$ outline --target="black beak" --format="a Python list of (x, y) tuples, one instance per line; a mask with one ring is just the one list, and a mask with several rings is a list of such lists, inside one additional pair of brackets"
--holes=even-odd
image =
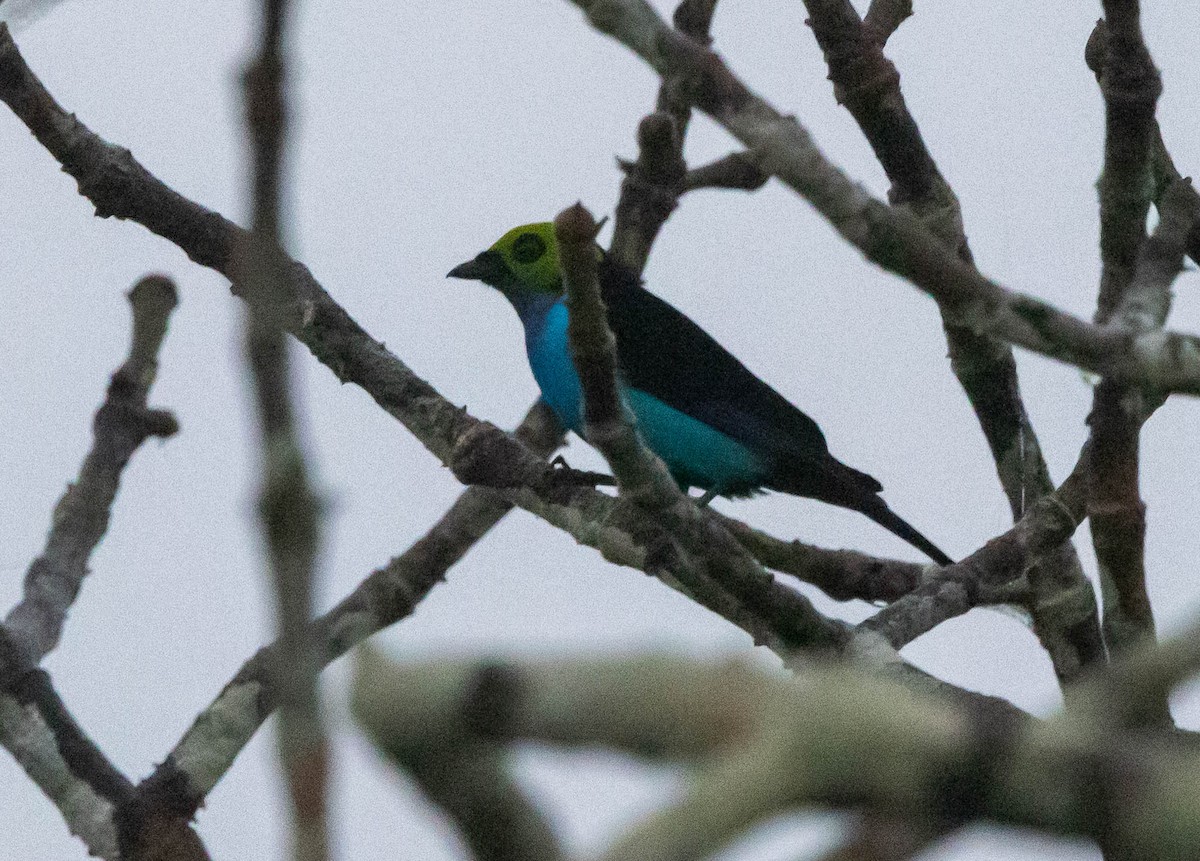
[(488, 250), (481, 253), (471, 260), (457, 266), (450, 271), (446, 277), (468, 280), (477, 280), (491, 284), (499, 281), (506, 271), (506, 267), (500, 254), (496, 251)]

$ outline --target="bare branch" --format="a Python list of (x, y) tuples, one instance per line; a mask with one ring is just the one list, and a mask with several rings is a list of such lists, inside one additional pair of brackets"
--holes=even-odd
[(684, 178), (684, 192), (707, 188), (734, 189), (752, 191), (761, 188), (769, 178), (752, 162), (749, 154), (744, 152), (734, 152), (713, 162), (689, 170)]
[(1104, 0), (1107, 37), (1099, 80), (1105, 103), (1106, 128), (1104, 168), (1098, 184), (1101, 210), (1101, 230), (1100, 243), (1103, 268), (1096, 319), (1103, 324), (1109, 320), (1133, 277), (1139, 251), (1145, 236), (1145, 225), (1152, 189), (1151, 152), (1157, 100), (1162, 90), (1161, 80), (1141, 36), (1139, 0)]
[[(308, 636), (318, 647), (318, 657), (323, 667), (376, 632), (410, 615), (453, 565), (513, 507), (495, 490), (476, 486), (465, 491), (436, 525), (407, 551), (373, 573), (329, 612), (310, 624)], [(279, 691), (272, 670), (281, 659), (281, 647), (278, 641), (254, 655), (196, 720), (174, 749), (138, 789), (147, 809), (172, 809), (189, 818), (202, 804), (206, 796), (231, 766), (237, 755), (279, 703)], [(516, 433), (535, 452), (547, 454), (560, 444), (562, 431), (549, 408), (540, 402), (531, 409)]]
[[(1152, 198), (1155, 205), (1160, 205), (1167, 187), (1184, 179), (1176, 167), (1165, 145), (1157, 120), (1152, 118), (1151, 127), (1150, 157), (1154, 191)], [(1096, 24), (1087, 42), (1085, 50), (1085, 60), (1090, 70), (1095, 74), (1098, 83), (1101, 81), (1108, 58), (1109, 35), (1106, 22), (1102, 18)], [(1195, 262), (1200, 263), (1200, 224), (1193, 228), (1188, 240), (1188, 254)], [(1193, 206), (1200, 208), (1200, 195), (1193, 189), (1188, 190)]]
[(688, 73), (694, 77), (697, 105), (752, 149), (760, 166), (810, 200), (847, 240), (878, 265), (902, 277), (943, 303), (952, 324), (986, 333), (1087, 370), (1170, 391), (1200, 394), (1200, 337), (1164, 332), (1132, 337), (1109, 332), (1056, 309), (1040, 300), (1004, 289), (946, 250), (910, 212), (881, 203), (828, 162), (794, 118), (785, 117), (746, 88), (715, 54), (674, 33), (643, 0), (571, 0), (586, 11), (594, 25), (624, 42), (662, 74)]
[(177, 297), (172, 281), (158, 275), (144, 278), (128, 293), (134, 323), (128, 358), (112, 376), (106, 398), (94, 419), (94, 440), (77, 479), (57, 505), (44, 552), (27, 570), (24, 595), (0, 629), (0, 741), (59, 809), (72, 833), (81, 838), (91, 853), (107, 859), (164, 857), (153, 855), (169, 844), (180, 861), (208, 858), (206, 852), (185, 818), (146, 816), (136, 802), (132, 784), (105, 757), (71, 715), (38, 662), (59, 642), (68, 610), (79, 592), (91, 553), (105, 533), (123, 469), (141, 443), (152, 436), (167, 437), (179, 430), (173, 415), (145, 404), (157, 371), (157, 359)]
[[(34, 666), (59, 642), (68, 609), (78, 594), (87, 571), (88, 558), (105, 533), (122, 472), (136, 449), (149, 437), (169, 438), (179, 427), (170, 412), (146, 408), (147, 394), (156, 374), (158, 350), (165, 335), (168, 317), (176, 302), (175, 286), (163, 276), (149, 276), (138, 283), (129, 294), (133, 315), (133, 332), (128, 360), (112, 375), (107, 396), (94, 418), (93, 444), (75, 481), (55, 506), (52, 525), (43, 552), (26, 571), (23, 598), (7, 615), (4, 625), (27, 665)], [(6, 679), (7, 667), (0, 661), (0, 684)]]
[[(287, 328), (341, 379), (358, 384), (459, 476), (507, 488), (502, 496), (565, 530), (612, 561), (646, 570), (748, 631), (759, 642), (792, 659), (801, 649), (836, 650), (846, 637), (845, 626), (817, 615), (803, 597), (779, 584), (737, 546), (728, 533), (690, 514), (690, 503), (669, 526), (646, 517), (646, 508), (577, 486), (564, 485), (549, 466), (508, 435), (452, 405), (357, 325), (328, 295), (300, 264), (289, 261), (289, 304), (274, 310)], [(0, 95), (78, 179), (85, 194), (92, 195), (101, 214), (133, 218), (173, 241), (196, 260), (229, 276), (239, 290), (243, 279), (231, 251), (247, 233), (167, 188), (123, 151), (103, 142), (57, 105), (24, 64), (14, 46), (0, 30)], [(200, 772), (215, 780), (221, 771), (191, 762), (163, 772), (155, 796), (166, 809), (187, 810), (197, 794), (187, 792), (187, 775)], [(188, 750), (200, 759), (208, 755), (203, 737), (214, 738), (213, 756), (218, 761), (230, 759), (243, 742), (222, 748), (224, 721), (242, 721), (247, 711), (235, 705), (210, 715)], [(881, 651), (874, 666), (893, 670), (919, 689), (939, 688), (975, 702), (981, 698), (940, 683)], [(238, 697), (257, 698), (258, 688), (238, 688)], [(988, 709), (1012, 707), (998, 701), (986, 700)], [(233, 735), (253, 733), (257, 720)]]
[[(0, 742), (61, 813), (71, 833), (81, 839), (92, 854), (113, 861), (121, 856), (120, 811), (132, 795), (132, 785), (101, 753), (72, 718), (54, 690), (45, 671), (31, 667), (23, 673), (13, 676), (0, 694)], [(0, 625), (0, 655), (9, 666), (23, 663), (5, 629)]]
[(319, 534), (319, 502), (310, 485), (305, 457), (296, 437), (286, 337), (280, 312), (293, 301), (279, 213), (281, 174), (288, 110), (284, 88), (287, 0), (263, 0), (259, 53), (243, 75), (246, 119), (253, 150), (253, 233), (235, 248), (233, 267), (242, 274), (241, 283), (252, 309), (246, 324), (246, 356), (253, 380), (260, 422), (262, 484), (259, 492), (258, 509), (270, 561), (280, 634), (278, 659), (273, 667), (279, 702), (279, 754), (291, 801), (293, 857), (299, 861), (324, 861), (329, 855), (327, 817), (328, 745), (321, 715), (317, 677), (321, 666), (314, 643), (308, 635)]
[[(998, 589), (1024, 575), (1039, 559), (1069, 539), (1085, 515), (1086, 489), (1083, 470), (1088, 458), (1083, 456), (1072, 473), (1058, 490), (1038, 500), (1014, 527), (960, 562), (935, 571), (923, 585), (859, 625), (856, 636), (866, 638), (880, 634), (894, 648), (898, 649), (945, 621), (980, 605), (984, 588)], [(1080, 586), (1091, 598), (1091, 587), (1086, 582)], [(1069, 593), (1060, 597), (1060, 602), (1079, 597)]]
[[(1097, 388), (1089, 423), (1092, 428), (1088, 511), (1105, 600), (1105, 633), (1111, 649), (1118, 653), (1142, 639), (1155, 639), (1155, 624), (1146, 588), (1144, 559), (1145, 507), (1140, 498), (1138, 471), (1139, 429), (1153, 408), (1146, 394), (1136, 389), (1103, 380)], [(1181, 180), (1168, 187), (1160, 204), (1160, 221), (1153, 235), (1142, 243), (1133, 279), (1124, 287), (1111, 316), (1110, 327), (1131, 332), (1154, 331), (1164, 324), (1170, 305), (1170, 286), (1181, 269), (1187, 244), (1200, 212), (1189, 183)]]
[(881, 45), (885, 44), (904, 21), (913, 14), (913, 0), (872, 0), (864, 19), (864, 23), (869, 29), (874, 37)]
[[(638, 128), (639, 155), (635, 162), (618, 162), (625, 174), (617, 207), (610, 253), (617, 262), (636, 273), (643, 272), (652, 245), (684, 190), (683, 183), (686, 170), (683, 154), (683, 144), (691, 114), (691, 105), (681, 89), (684, 82), (666, 78), (660, 86), (655, 111), (644, 118)], [(717, 0), (682, 0), (674, 15), (675, 26), (680, 32), (702, 44), (710, 44), (709, 31)]]
[[(1130, 333), (1161, 329), (1170, 301), (1163, 300), (1174, 274), (1160, 287), (1160, 278), (1147, 272), (1136, 303), (1151, 297), (1161, 313), (1136, 314), (1125, 302), (1144, 245), (1146, 218), (1153, 193), (1151, 147), (1155, 130), (1155, 107), (1163, 86), (1141, 36), (1139, 0), (1106, 0), (1103, 54), (1097, 74), (1105, 105), (1106, 129), (1104, 166), (1099, 182), (1101, 275), (1096, 321)], [(1096, 388), (1090, 423), (1089, 517), (1104, 598), (1104, 629), (1109, 650), (1117, 654), (1139, 639), (1155, 639), (1155, 628), (1144, 580), (1145, 507), (1139, 495), (1139, 436), (1145, 410), (1140, 391), (1119, 381), (1105, 378)], [(1182, 264), (1183, 248), (1190, 221), (1159, 245), (1178, 245), (1178, 251), (1163, 248), (1176, 274)], [(1127, 319), (1113, 320), (1119, 305), (1131, 314)], [(1164, 709), (1159, 719), (1170, 721)]]
[(633, 426), (633, 417), (625, 408), (617, 384), (617, 360), (615, 339), (608, 326), (606, 309), (600, 295), (597, 254), (595, 239), (599, 226), (583, 206), (578, 203), (560, 213), (554, 223), (569, 312), (568, 337), (571, 356), (579, 377), (584, 403), (585, 436), (601, 453), (612, 468), (622, 494), (651, 509), (664, 509), (683, 502), (684, 495), (661, 461), (642, 444)]
[[(880, 812), (920, 828), (953, 826), (983, 819), (1095, 839), (1119, 856), (1187, 860), (1200, 840), (1200, 823), (1192, 802), (1168, 803), (1200, 779), (1200, 757), (1173, 732), (1150, 731), (1136, 738), (1111, 732), (1085, 709), (1070, 708), (1052, 721), (1040, 722), (1023, 715), (986, 713), (846, 668), (809, 665), (793, 680), (735, 663), (708, 665), (656, 654), (617, 660), (545, 660), (502, 664), (473, 660), (396, 664), (364, 651), (354, 686), (354, 713), (381, 745), (406, 757), (429, 736), (428, 728), (450, 725), (461, 739), (499, 746), (526, 739), (571, 746), (607, 746), (638, 755), (693, 765), (684, 797), (637, 824), (602, 855), (604, 861), (650, 861), (709, 856), (756, 823), (782, 812), (822, 805)], [(471, 724), (461, 717), (485, 679), (491, 679), (488, 714), (503, 716), (472, 736)], [(1197, 665), (1196, 638), (1188, 650), (1166, 657), (1160, 679)]]
[(610, 254), (622, 265), (637, 273), (643, 270), (652, 245), (662, 226), (673, 211), (683, 190), (683, 179), (686, 169), (676, 120), (667, 112), (658, 111), (643, 118), (638, 127), (639, 156), (636, 162), (618, 162), (626, 175), (622, 184)]
[(793, 576), (820, 589), (832, 598), (845, 601), (855, 599), (871, 602), (896, 600), (914, 590), (922, 583), (929, 566), (916, 563), (874, 557), (851, 550), (828, 550), (796, 540), (784, 541), (753, 528), (741, 521), (710, 510), (710, 515), (719, 521), (757, 560), (770, 569)]
[[(825, 55), (837, 97), (857, 121), (890, 180), (889, 202), (909, 208), (944, 245), (968, 264), (972, 261), (957, 197), (936, 166), (901, 92), (899, 72), (881, 50), (886, 37), (861, 20), (849, 0), (805, 0), (813, 32)], [(952, 367), (972, 406), (988, 443), (1015, 522), (1037, 499), (1054, 490), (1050, 475), (1020, 393), (1015, 361), (1010, 347), (967, 326), (955, 325), (945, 305), (941, 307)], [(1051, 656), (1060, 683), (1070, 681), (1082, 666), (1105, 658), (1094, 602), (1066, 627), (1052, 625), (1040, 608), (1058, 606), (1060, 593), (1090, 594), (1073, 546), (1067, 543), (1028, 572), (1031, 589), (1027, 606), (1034, 620), (1034, 630)], [(878, 16), (890, 16), (884, 27), (911, 14), (911, 4), (877, 4), (870, 9)]]

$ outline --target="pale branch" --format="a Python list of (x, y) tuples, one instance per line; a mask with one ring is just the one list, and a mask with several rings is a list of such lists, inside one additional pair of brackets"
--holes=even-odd
[(324, 861), (330, 854), (327, 818), (329, 750), (321, 709), (317, 677), (322, 665), (309, 632), (320, 537), (320, 503), (310, 481), (306, 456), (296, 434), (287, 337), (277, 312), (292, 302), (280, 207), (282, 171), (289, 120), (287, 92), (287, 27), (290, 11), (287, 0), (263, 0), (258, 53), (243, 74), (244, 117), (251, 145), (251, 194), (253, 222), (249, 240), (235, 247), (233, 267), (242, 274), (241, 285), (251, 309), (245, 321), (245, 356), (258, 409), (261, 476), (257, 508), (273, 584), (280, 651), (273, 668), (279, 708), (278, 755), (290, 799), (291, 855), (297, 861)]
[[(557, 861), (565, 856), (550, 826), (511, 774), (510, 759), (504, 741), (509, 731), (509, 702), (520, 694), (507, 689), (513, 678), (500, 667), (494, 673), (482, 665), (463, 688), (446, 691), (454, 700), (435, 696), (437, 703), (426, 702), (414, 709), (401, 706), (399, 720), (423, 713), (436, 721), (406, 725), (411, 733), (375, 732), (371, 722), (361, 722), (375, 744), (416, 781), (426, 795), (457, 824), (474, 858), (484, 861)], [(372, 661), (373, 651), (364, 646), (357, 664), (360, 675)], [(354, 707), (358, 710), (365, 702), (378, 703), (381, 698), (358, 691)], [(423, 689), (418, 696), (433, 693)]]
[[(809, 23), (825, 57), (837, 99), (855, 119), (891, 182), (889, 202), (910, 209), (943, 245), (970, 265), (972, 258), (957, 197), (938, 169), (902, 94), (899, 72), (882, 51), (886, 36), (861, 19), (849, 0), (805, 0)], [(1028, 506), (1054, 489), (1037, 437), (1021, 397), (1015, 361), (1011, 347), (965, 326), (955, 325), (943, 304), (941, 308), (952, 368), (972, 406), (987, 441), (1015, 522), (1024, 516)], [(1067, 626), (1055, 625), (1038, 608), (1056, 605), (1060, 593), (1090, 594), (1073, 545), (1066, 543), (1029, 571), (1029, 595), (1026, 604), (1032, 615), (1035, 632), (1050, 654), (1059, 680), (1067, 683), (1084, 665), (1105, 659), (1095, 602)], [(898, 24), (912, 9), (885, 8), (881, 3), (870, 10)]]
[(168, 318), (177, 301), (174, 284), (160, 275), (143, 278), (128, 294), (133, 316), (133, 331), (128, 359), (112, 376), (105, 400), (94, 417), (92, 446), (84, 460), (78, 477), (56, 504), (43, 553), (31, 563), (25, 575), (22, 600), (7, 614), (3, 624), (22, 659), (19, 667), (0, 660), (0, 689), (7, 686), (11, 672), (36, 665), (59, 641), (68, 611), (82, 587), (89, 557), (107, 530), (111, 508), (119, 488), (121, 474), (136, 449), (150, 437), (167, 438), (179, 431), (177, 421), (168, 411), (147, 408), (147, 396), (157, 370), (157, 355), (166, 332)]
[[(323, 667), (375, 633), (409, 616), (446, 574), (513, 506), (497, 491), (483, 486), (465, 490), (437, 523), (409, 549), (372, 574), (334, 608), (310, 624), (308, 636), (316, 644), (318, 659)], [(253, 655), (202, 713), (170, 753), (138, 789), (146, 808), (169, 810), (190, 818), (279, 702), (279, 692), (272, 670), (282, 655), (279, 641)], [(548, 407), (538, 401), (515, 432), (532, 451), (546, 455), (561, 444), (562, 430)]]
[[(359, 659), (353, 693), (353, 712), (379, 745), (404, 762), (429, 739), (429, 727), (450, 727), (451, 737), (490, 754), (524, 740), (574, 747), (607, 746), (639, 756), (693, 765), (684, 797), (643, 820), (606, 851), (603, 861), (649, 861), (708, 856), (757, 823), (782, 812), (820, 806), (870, 810), (925, 828), (987, 820), (1096, 840), (1107, 850), (1140, 849), (1134, 857), (1189, 860), (1200, 837), (1195, 788), (1200, 785), (1200, 755), (1170, 731), (1149, 731), (1135, 737), (1109, 730), (1087, 711), (1070, 707), (1059, 717), (1042, 723), (1023, 714), (984, 714), (964, 704), (920, 693), (849, 667), (809, 665), (794, 679), (733, 663), (708, 665), (664, 655), (602, 660), (546, 660), (499, 664), (483, 659), (399, 664), (364, 650)], [(1177, 677), (1197, 666), (1193, 659), (1167, 658)], [(470, 709), (483, 687), (488, 693), (486, 710)], [(491, 718), (479, 725), (470, 718), (480, 710)]]
[(171, 413), (146, 407), (148, 394), (156, 375), (158, 357), (177, 298), (174, 284), (163, 276), (147, 276), (128, 293), (132, 314), (132, 334), (128, 357), (112, 376), (105, 400), (93, 420), (93, 443), (76, 481), (57, 504), (45, 549), (27, 572), (23, 597), (0, 627), (0, 742), (59, 810), (72, 833), (82, 839), (92, 854), (108, 859), (151, 858), (168, 846), (180, 861), (208, 858), (205, 849), (186, 820), (147, 816), (137, 803), (132, 783), (110, 763), (74, 719), (38, 662), (58, 643), (68, 610), (81, 589), (89, 556), (106, 531), (122, 472), (137, 448), (149, 437), (169, 437), (179, 430)]
[[(639, 157), (633, 162), (617, 160), (625, 175), (615, 213), (615, 225), (609, 252), (617, 262), (639, 275), (643, 271), (651, 248), (663, 225), (675, 208), (684, 188), (686, 166), (683, 155), (683, 145), (691, 113), (691, 104), (679, 90), (680, 82), (667, 79), (660, 85), (655, 111), (644, 118), (638, 128)], [(717, 0), (682, 0), (674, 14), (675, 27), (689, 37), (706, 44)]]
[[(93, 855), (114, 861), (120, 857), (121, 839), (118, 813), (132, 795), (132, 785), (103, 755), (77, 725), (59, 698), (44, 670), (29, 666), (26, 671), (13, 677), (0, 694), (0, 741), (30, 778), (59, 810), (72, 835), (81, 839)], [(0, 657), (11, 665), (20, 666), (25, 660), (4, 628), (0, 626)]]
[[(987, 589), (998, 590), (1024, 576), (1036, 562), (1068, 540), (1085, 516), (1087, 503), (1084, 470), (1088, 459), (1085, 452), (1072, 473), (1058, 490), (1039, 499), (1016, 525), (960, 562), (937, 570), (915, 589), (858, 626), (856, 637), (882, 636), (894, 648), (898, 649), (945, 621), (982, 604)], [(1057, 596), (1060, 603), (1078, 602), (1082, 598), (1072, 592)], [(1087, 590), (1087, 597), (1091, 597), (1091, 586), (1085, 582), (1078, 588)], [(1061, 606), (1053, 611), (1063, 613)]]
[(1200, 337), (1162, 331), (1136, 337), (1110, 332), (1059, 310), (1041, 300), (1003, 288), (945, 249), (912, 213), (877, 200), (828, 161), (793, 117), (785, 117), (746, 88), (715, 54), (672, 31), (643, 0), (571, 0), (586, 12), (594, 25), (626, 44), (661, 74), (692, 74), (697, 105), (749, 147), (763, 170), (776, 177), (808, 199), (848, 241), (872, 261), (942, 301), (952, 324), (983, 332), (1078, 367), (1171, 392), (1200, 394)]
[[(186, 817), (144, 808), (131, 782), (112, 765), (73, 718), (43, 669), (32, 669), (0, 696), (0, 742), (59, 810), (72, 834), (82, 839), (90, 854), (111, 861), (209, 861), (207, 851)], [(10, 647), (0, 627), (0, 651)]]

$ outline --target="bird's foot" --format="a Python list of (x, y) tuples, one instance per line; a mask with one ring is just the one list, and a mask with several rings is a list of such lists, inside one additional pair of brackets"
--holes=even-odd
[(695, 500), (697, 507), (702, 508), (706, 508), (720, 493), (719, 488), (710, 488)]
[(572, 468), (562, 455), (557, 455), (551, 460), (550, 465), (553, 470), (552, 474), (554, 483), (563, 486), (587, 486), (591, 487), (604, 486), (616, 486), (616, 481), (614, 477), (603, 473), (579, 470)]

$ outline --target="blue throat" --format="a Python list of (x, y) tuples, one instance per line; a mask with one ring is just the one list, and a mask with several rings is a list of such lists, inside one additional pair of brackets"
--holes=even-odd
[[(698, 420), (637, 389), (622, 386), (622, 394), (637, 420), (638, 430), (647, 446), (663, 460), (681, 486), (715, 489), (724, 495), (746, 495), (760, 488), (767, 478), (768, 468), (744, 445)], [(583, 436), (582, 395), (579, 380), (570, 354), (567, 334), (568, 312), (563, 297), (547, 294), (505, 294), (515, 308), (524, 326), (527, 357), (543, 398), (566, 428)]]

